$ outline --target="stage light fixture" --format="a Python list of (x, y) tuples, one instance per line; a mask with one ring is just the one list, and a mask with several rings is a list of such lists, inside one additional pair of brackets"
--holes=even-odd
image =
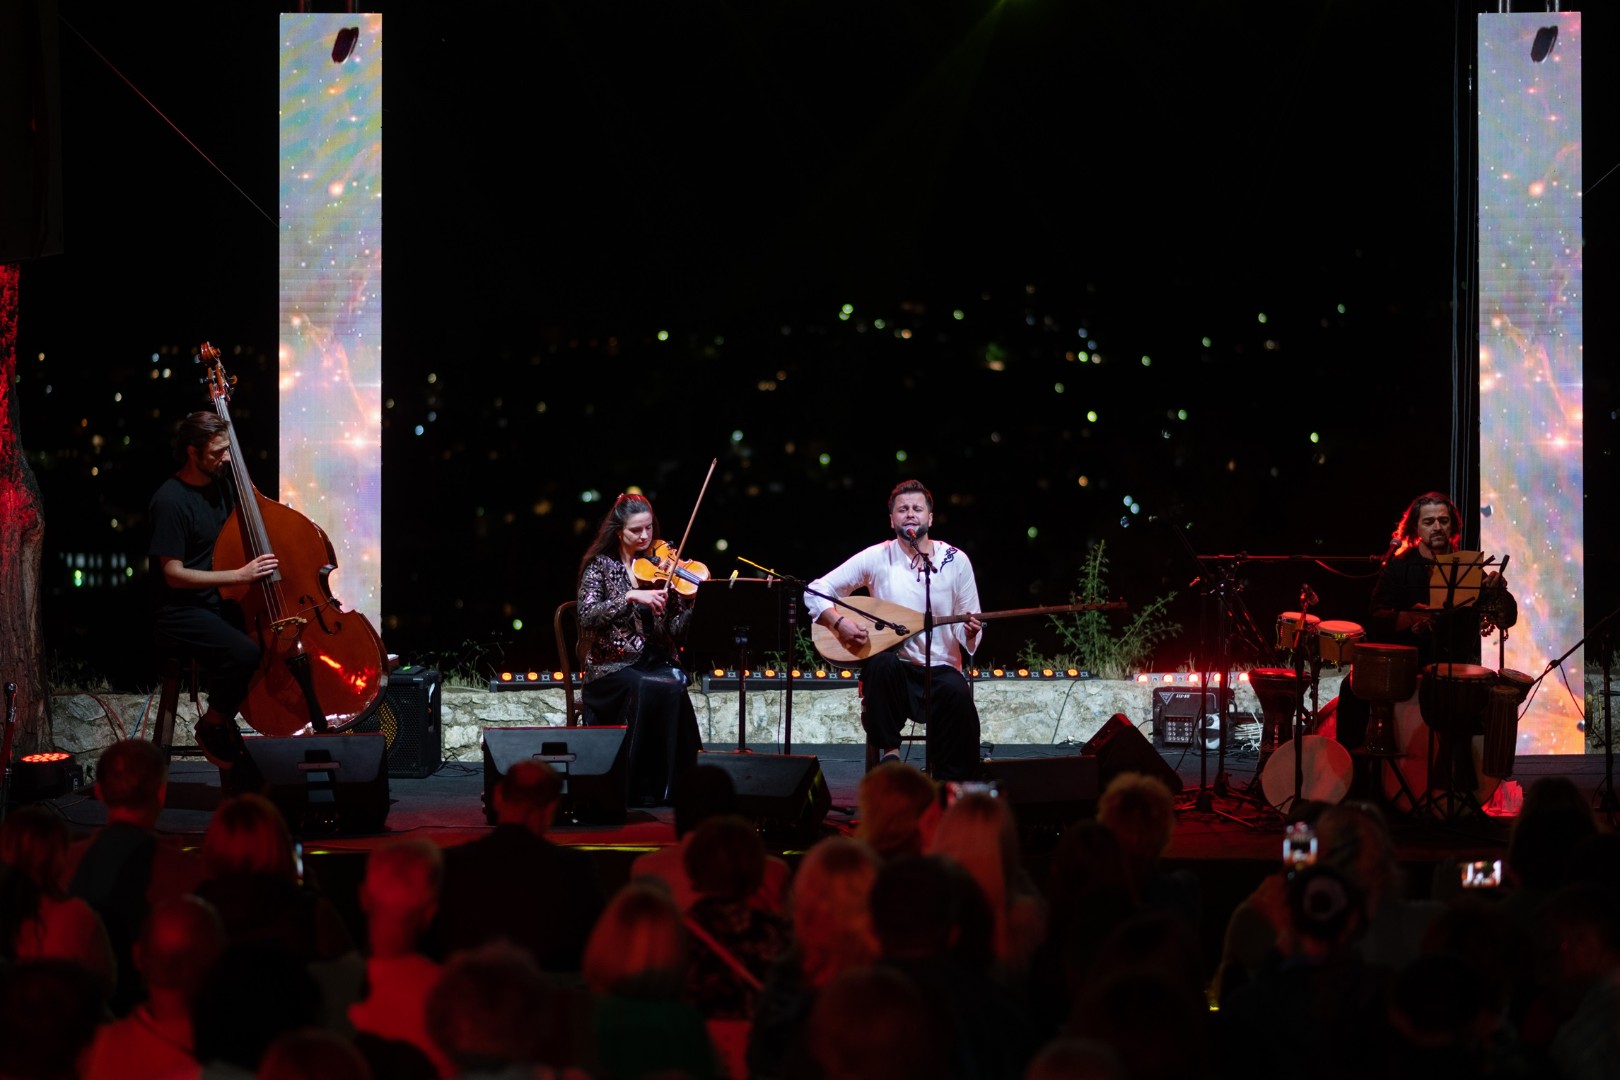
[(9, 800), (11, 806), (21, 806), (58, 798), (73, 790), (73, 782), (70, 770), (72, 755), (65, 752), (54, 751), (28, 754), (20, 758), (13, 772)]

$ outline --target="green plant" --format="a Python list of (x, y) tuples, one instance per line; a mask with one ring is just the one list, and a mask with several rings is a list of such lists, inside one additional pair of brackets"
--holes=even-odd
[[(1152, 657), (1154, 647), (1162, 640), (1182, 630), (1180, 624), (1170, 620), (1165, 613), (1176, 594), (1172, 592), (1155, 599), (1132, 613), (1122, 626), (1116, 629), (1109, 618), (1115, 613), (1102, 610), (1082, 611), (1048, 617), (1062, 645), (1056, 656), (1039, 655), (1033, 642), (1027, 642), (1018, 661), (1033, 668), (1051, 667), (1058, 670), (1074, 667), (1089, 671), (1100, 678), (1125, 679)], [(1089, 546), (1076, 591), (1070, 594), (1071, 604), (1102, 602), (1108, 595), (1106, 582), (1109, 566), (1103, 540)]]
[(500, 640), (478, 641), (467, 639), (456, 648), (426, 651), (413, 658), (413, 662), (427, 668), (438, 670), (441, 674), (444, 686), (480, 689), (488, 687), (491, 677), (499, 671), (499, 662), (505, 654), (503, 644)]
[(52, 692), (59, 693), (108, 690), (112, 683), (104, 673), (93, 668), (89, 662), (80, 658), (68, 657), (53, 650), (46, 659), (45, 682)]
[[(793, 666), (799, 671), (812, 671), (824, 665), (824, 661), (815, 650), (810, 632), (802, 627), (795, 627), (795, 631), (791, 657)], [(780, 669), (788, 667), (787, 658), (782, 651), (767, 651), (762, 658), (768, 666)]]

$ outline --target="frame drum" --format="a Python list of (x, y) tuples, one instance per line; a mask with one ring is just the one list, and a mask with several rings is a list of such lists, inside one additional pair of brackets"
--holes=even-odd
[(1275, 647), (1279, 652), (1288, 653), (1294, 649), (1296, 633), (1299, 634), (1300, 644), (1312, 656), (1316, 655), (1321, 621), (1317, 616), (1305, 614), (1303, 633), (1299, 633), (1301, 622), (1301, 613), (1296, 611), (1287, 611), (1279, 614), (1276, 625), (1276, 638)]
[[(1302, 799), (1328, 803), (1339, 803), (1348, 792), (1353, 774), (1353, 762), (1350, 752), (1335, 740), (1315, 735), (1303, 735), (1300, 748), (1302, 778), (1299, 795)], [(1291, 807), (1295, 792), (1295, 748), (1291, 740), (1277, 748), (1265, 764), (1261, 776), (1262, 789), (1269, 804), (1285, 814)]]
[(1364, 628), (1359, 624), (1347, 621), (1331, 620), (1319, 622), (1319, 651), (1322, 662), (1338, 667), (1350, 664), (1365, 635)]

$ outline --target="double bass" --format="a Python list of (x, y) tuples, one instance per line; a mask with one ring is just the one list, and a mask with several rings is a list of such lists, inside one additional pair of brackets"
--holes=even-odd
[(263, 580), (220, 588), (221, 596), (241, 605), (247, 633), (262, 647), (262, 659), (240, 709), (249, 726), (266, 736), (341, 732), (369, 716), (378, 706), (387, 683), (387, 655), (378, 633), (362, 613), (346, 611), (330, 591), (328, 578), (336, 568), (335, 550), (327, 534), (301, 513), (262, 495), (252, 484), (228, 408), (234, 377), (227, 377), (217, 348), (206, 342), (199, 347), (198, 361), (207, 364), (206, 380), (214, 408), (227, 425), (231, 470), (238, 501), (215, 540), (214, 568), (235, 568), (263, 554), (274, 554), (279, 562), (276, 571)]

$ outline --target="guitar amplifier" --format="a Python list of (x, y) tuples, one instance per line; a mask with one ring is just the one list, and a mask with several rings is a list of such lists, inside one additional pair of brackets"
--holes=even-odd
[[(1219, 716), (1224, 715), (1231, 701), (1231, 691), (1226, 688), (1153, 687), (1152, 725), (1155, 746), (1187, 746), (1195, 743), (1200, 727), (1204, 728), (1206, 741), (1218, 739)], [(1200, 723), (1200, 715), (1218, 718)]]
[(351, 729), (357, 733), (381, 733), (386, 741), (388, 776), (396, 778), (425, 778), (437, 772), (443, 762), (443, 741), (441, 719), (441, 672), (417, 665), (406, 665), (391, 671), (383, 700), (372, 714)]

